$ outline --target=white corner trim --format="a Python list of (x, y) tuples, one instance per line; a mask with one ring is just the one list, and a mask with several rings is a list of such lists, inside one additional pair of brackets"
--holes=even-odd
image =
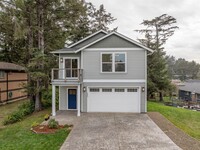
[(81, 58), (81, 63), (80, 68), (83, 69), (83, 60), (84, 62), (83, 57), (83, 51), (81, 51), (81, 55), (80, 60)]
[(83, 79), (83, 82), (91, 82), (89, 83), (94, 82), (94, 83), (97, 82), (104, 82), (111, 83), (115, 82), (120, 83), (144, 83), (147, 81), (144, 79), (134, 79), (136, 80), (132, 79), (134, 80), (126, 79)]
[[(147, 112), (147, 83), (146, 81), (145, 84), (145, 112)], [(147, 81), (147, 53), (145, 50), (145, 80)]]
[(75, 43), (67, 47), (68, 48), (70, 48), (84, 41), (97, 34), (101, 32), (105, 33), (106, 34), (108, 33), (103, 30), (100, 30), (90, 35)]

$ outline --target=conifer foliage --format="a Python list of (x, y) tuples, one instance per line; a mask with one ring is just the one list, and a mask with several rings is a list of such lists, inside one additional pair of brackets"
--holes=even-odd
[(146, 27), (144, 29), (136, 30), (138, 32), (144, 35), (144, 38), (138, 39), (142, 44), (154, 50), (154, 53), (148, 56), (147, 66), (148, 70), (148, 97), (150, 98), (156, 92), (158, 92), (160, 96), (160, 101), (164, 100), (163, 99), (163, 95), (162, 94), (164, 90), (168, 90), (171, 87), (169, 78), (166, 66), (165, 53), (164, 49), (164, 45), (168, 39), (170, 37), (171, 37), (178, 28), (175, 24), (177, 23), (176, 19), (173, 17), (166, 14), (154, 18), (150, 20), (145, 20), (140, 24)]
[(97, 9), (92, 3), (88, 3), (82, 0), (1, 0), (0, 3), (0, 61), (13, 62), (25, 66), (29, 75), (27, 89), (31, 98), (35, 103), (35, 110), (38, 111), (42, 109), (41, 102), (42, 93), (43, 89), (48, 87), (50, 76), (51, 68), (57, 67), (57, 58), (50, 53), (51, 51), (59, 49), (70, 43), (75, 42), (100, 29), (103, 29), (109, 31), (108, 25), (112, 23), (116, 19), (109, 14), (102, 5)]

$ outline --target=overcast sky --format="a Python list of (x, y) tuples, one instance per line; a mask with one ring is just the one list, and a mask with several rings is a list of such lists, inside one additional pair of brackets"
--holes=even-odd
[(152, 19), (161, 15), (165, 13), (172, 16), (177, 19), (177, 25), (179, 28), (179, 30), (176, 30), (174, 35), (168, 40), (165, 46), (165, 50), (168, 55), (172, 55), (178, 58), (184, 58), (189, 61), (194, 60), (200, 64), (200, 0), (85, 0), (91, 2), (98, 8), (100, 4), (104, 4), (105, 9), (112, 14), (113, 18), (114, 17), (118, 19), (110, 26), (113, 27), (118, 27), (118, 32), (119, 32), (135, 40), (140, 36), (133, 30), (143, 28), (140, 24), (144, 19)]

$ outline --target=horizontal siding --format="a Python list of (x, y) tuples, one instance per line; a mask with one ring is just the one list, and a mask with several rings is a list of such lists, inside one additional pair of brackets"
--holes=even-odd
[(127, 73), (101, 73), (101, 69), (100, 71), (101, 65), (101, 52), (99, 51), (84, 51), (83, 54), (83, 70), (84, 68), (83, 75), (84, 79), (145, 79), (145, 56), (145, 51), (143, 50), (135, 50), (131, 51), (126, 51), (127, 55)]

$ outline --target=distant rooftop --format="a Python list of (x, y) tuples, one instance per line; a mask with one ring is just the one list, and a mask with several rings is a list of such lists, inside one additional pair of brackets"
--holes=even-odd
[(12, 63), (4, 62), (0, 62), (0, 70), (9, 70), (20, 71), (24, 71), (25, 69), (25, 68), (19, 65)]
[(187, 91), (191, 92), (198, 93), (200, 94), (200, 80), (189, 80), (183, 83), (185, 84), (181, 86), (179, 86), (179, 90)]

